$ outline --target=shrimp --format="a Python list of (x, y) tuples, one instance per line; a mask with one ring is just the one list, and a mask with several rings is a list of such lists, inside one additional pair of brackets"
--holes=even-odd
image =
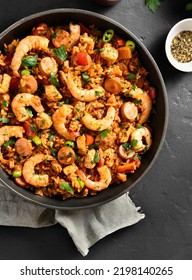
[(102, 190), (107, 188), (110, 184), (112, 180), (112, 178), (110, 170), (106, 165), (101, 166), (103, 167), (98, 167), (97, 170), (100, 176), (100, 181), (93, 181), (87, 178), (83, 171), (81, 170), (77, 170), (76, 172), (77, 174), (83, 182), (86, 187), (92, 190), (97, 191), (102, 191)]
[(107, 111), (106, 116), (102, 119), (96, 119), (91, 116), (88, 112), (85, 112), (85, 113), (81, 120), (84, 125), (89, 129), (93, 131), (100, 131), (104, 130), (108, 128), (113, 124), (113, 119), (114, 121), (116, 111), (114, 107), (109, 107)]
[(23, 166), (22, 173), (23, 176), (25, 181), (29, 184), (34, 186), (38, 188), (39, 187), (44, 187), (48, 185), (49, 183), (49, 176), (46, 174), (42, 175), (40, 174), (35, 174), (35, 166), (43, 161), (49, 161), (54, 159), (52, 156), (43, 154), (37, 154), (33, 156), (26, 160)]
[(6, 94), (8, 92), (11, 80), (11, 76), (9, 76), (9, 75), (5, 73), (4, 75), (3, 73), (2, 80), (0, 86), (0, 94)]
[(56, 110), (52, 116), (53, 125), (57, 132), (64, 137), (69, 140), (74, 141), (75, 139), (75, 135), (69, 132), (65, 125), (67, 121), (67, 117), (72, 113), (72, 108), (70, 105), (64, 104)]
[(152, 101), (149, 95), (144, 91), (140, 88), (136, 88), (135, 91), (133, 88), (129, 93), (129, 94), (132, 98), (136, 99), (136, 100), (141, 102), (140, 104), (141, 108), (141, 112), (138, 123), (141, 124), (145, 123), (147, 120), (150, 114), (152, 107)]
[(40, 113), (44, 111), (44, 109), (42, 105), (41, 104), (41, 99), (37, 96), (33, 95), (29, 93), (20, 93), (22, 94), (17, 94), (13, 99), (11, 105), (13, 112), (15, 115), (18, 121), (23, 122), (29, 118), (30, 117), (25, 107), (30, 106), (32, 106), (36, 112)]
[(80, 37), (80, 25), (76, 24), (74, 24), (70, 23), (69, 25), (70, 33), (70, 40), (66, 47), (68, 48), (66, 49), (69, 49), (73, 47), (75, 45), (76, 45)]
[(150, 130), (146, 127), (140, 127), (142, 128), (138, 128), (133, 131), (130, 136), (131, 141), (136, 140), (136, 145), (132, 147), (133, 150), (139, 152), (145, 151), (145, 152), (149, 149), (152, 144), (152, 136)]
[(78, 100), (82, 101), (87, 102), (93, 101), (104, 95), (105, 91), (104, 91), (103, 87), (99, 86), (100, 85), (95, 85), (94, 88), (90, 89), (79, 88), (75, 83), (74, 80), (73, 76), (70, 72), (67, 74), (66, 74), (62, 71), (60, 71), (60, 73), (63, 79), (66, 83), (69, 90), (73, 96), (74, 97)]
[(38, 128), (44, 130), (42, 129), (47, 129), (51, 127), (52, 125), (52, 121), (51, 117), (47, 114), (43, 112), (41, 112), (36, 119), (35, 122)]
[(38, 36), (34, 36), (30, 35), (32, 36), (28, 36), (21, 40), (17, 46), (11, 63), (11, 69), (13, 70), (13, 74), (18, 77), (20, 76), (18, 72), (22, 62), (22, 60), (27, 53), (33, 49), (38, 50), (48, 51), (48, 47), (49, 41), (46, 37)]
[(69, 25), (70, 33), (63, 29), (58, 30), (56, 33), (56, 35), (52, 40), (53, 45), (57, 48), (59, 48), (63, 45), (65, 45), (67, 49), (68, 50), (69, 50), (75, 45), (76, 45), (80, 37), (80, 27), (78, 24), (74, 24), (70, 23)]
[(1, 146), (12, 137), (21, 138), (23, 137), (24, 130), (23, 127), (19, 126), (4, 126), (0, 128), (0, 146)]

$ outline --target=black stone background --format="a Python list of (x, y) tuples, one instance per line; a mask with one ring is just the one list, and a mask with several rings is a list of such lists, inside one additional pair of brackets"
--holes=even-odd
[(164, 46), (166, 37), (171, 27), (178, 21), (192, 16), (192, 12), (185, 11), (185, 4), (189, 1), (171, 0), (164, 0), (157, 12), (153, 14), (145, 5), (143, 0), (122, 0), (114, 7), (103, 7), (90, 0), (40, 0), (27, 1), (23, 0), (0, 0), (0, 32), (19, 19), (34, 13), (55, 8), (66, 7), (86, 9), (106, 15), (122, 24), (136, 35), (149, 50), (155, 59), (162, 73), (167, 88), (169, 103), (169, 123), (165, 142), (159, 155), (153, 166), (139, 183), (131, 190), (130, 195), (134, 202), (142, 208), (146, 218), (134, 226), (122, 229), (104, 238), (92, 247), (87, 257), (83, 258), (77, 250), (66, 230), (59, 225), (40, 229), (5, 227), (0, 225), (0, 260), (19, 259), (68, 259), (77, 260), (122, 259), (126, 260), (151, 259), (180, 259), (184, 260), (192, 258), (192, 143), (192, 84), (191, 73), (179, 72), (169, 64), (165, 55)]

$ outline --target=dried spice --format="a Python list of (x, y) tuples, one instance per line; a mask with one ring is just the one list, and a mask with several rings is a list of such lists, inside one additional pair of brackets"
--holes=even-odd
[(182, 31), (173, 38), (171, 45), (171, 52), (174, 58), (179, 62), (184, 63), (192, 61), (192, 31)]

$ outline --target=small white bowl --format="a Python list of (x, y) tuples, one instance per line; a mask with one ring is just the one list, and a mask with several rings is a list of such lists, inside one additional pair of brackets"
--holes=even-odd
[(171, 45), (172, 41), (176, 35), (183, 31), (192, 31), (192, 18), (188, 18), (180, 21), (172, 27), (167, 36), (165, 44), (165, 51), (168, 59), (171, 64), (177, 69), (184, 72), (192, 72), (192, 61), (183, 63), (184, 62), (178, 62), (173, 56), (171, 52)]

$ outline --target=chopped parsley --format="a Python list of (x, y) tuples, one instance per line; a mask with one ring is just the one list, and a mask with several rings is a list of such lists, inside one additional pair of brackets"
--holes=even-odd
[(78, 112), (80, 112), (80, 108), (76, 107), (75, 106), (75, 110)]
[(100, 135), (102, 140), (106, 138), (104, 137), (108, 136), (106, 135), (111, 132), (110, 130), (106, 129), (107, 130), (103, 130)]
[(125, 128), (123, 124), (124, 123), (119, 123), (119, 127), (123, 129)]
[(33, 117), (33, 113), (31, 108), (29, 107), (26, 108), (27, 114), (31, 117)]
[(48, 140), (52, 142), (54, 139), (54, 135), (50, 134), (52, 135), (49, 135), (48, 139), (50, 139)]
[(89, 75), (87, 73), (83, 72), (81, 75), (83, 80), (83, 85), (86, 85), (90, 80)]
[(0, 118), (0, 121), (4, 124), (11, 122), (10, 121), (10, 119), (8, 118)]
[(135, 105), (138, 105), (142, 103), (142, 99), (138, 99), (140, 100), (136, 100), (134, 101)]
[(96, 143), (92, 144), (88, 146), (88, 150), (95, 149), (97, 149), (99, 147), (99, 143)]
[(28, 56), (22, 59), (22, 64), (21, 62), (22, 66), (27, 67), (31, 67), (31, 68), (37, 65), (37, 61), (38, 57), (37, 55), (33, 56)]
[(134, 147), (138, 144), (138, 140), (137, 139), (133, 139), (130, 144), (128, 143), (123, 143), (122, 146), (124, 149), (129, 150), (133, 147)]
[(191, 11), (192, 9), (192, 2), (188, 2), (185, 7), (186, 12), (187, 11)]
[(5, 99), (2, 103), (2, 107), (7, 108), (8, 106), (8, 104), (6, 100)]
[(124, 149), (129, 150), (131, 149), (131, 145), (127, 143), (123, 143), (122, 146)]
[(136, 74), (132, 73), (130, 73), (126, 75), (127, 78), (131, 80), (136, 80)]
[(143, 128), (143, 125), (139, 125), (138, 124), (137, 129)]
[(66, 46), (63, 44), (60, 48), (56, 48), (53, 50), (56, 57), (60, 58), (62, 61), (65, 61), (67, 58)]
[(65, 101), (65, 104), (70, 104), (70, 99), (68, 97)]
[(134, 147), (138, 144), (138, 140), (137, 139), (133, 139), (130, 144), (132, 146), (130, 147)]
[(157, 11), (160, 5), (162, 0), (145, 0), (145, 3), (148, 8), (154, 13)]
[(52, 36), (52, 38), (56, 38), (58, 34), (58, 32), (54, 32)]
[(137, 88), (137, 87), (134, 83), (132, 86), (132, 90), (136, 90)]
[(52, 72), (51, 71), (50, 80), (51, 84), (57, 87), (60, 87), (60, 85), (54, 73)]
[(30, 125), (32, 132), (36, 132), (37, 129), (35, 124), (30, 124)]
[(53, 157), (57, 158), (57, 150), (53, 148), (51, 148), (51, 150)]

